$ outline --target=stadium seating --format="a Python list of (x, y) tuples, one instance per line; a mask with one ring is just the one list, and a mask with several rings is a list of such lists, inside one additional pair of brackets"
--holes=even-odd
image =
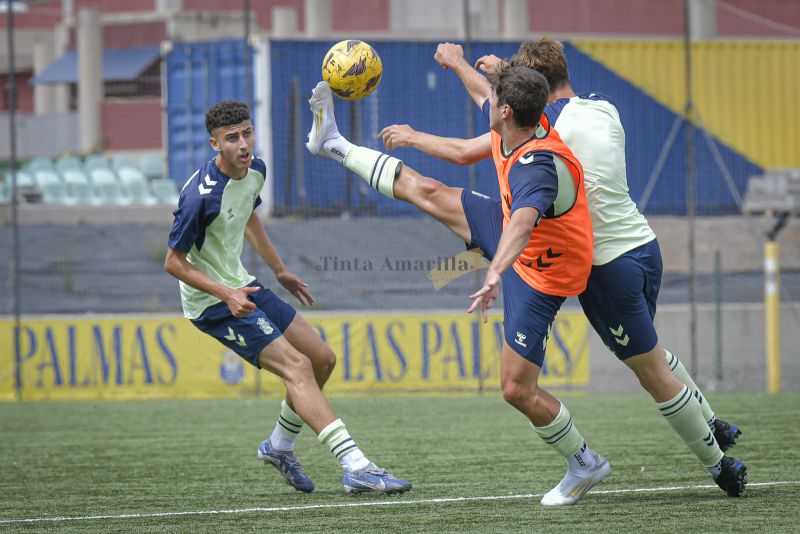
[(151, 189), (154, 196), (159, 203), (176, 206), (179, 198), (176, 184), (170, 179), (164, 178), (151, 181)]
[(142, 155), (140, 164), (140, 168), (145, 175), (151, 180), (159, 180), (164, 178), (165, 174), (163, 156), (161, 152), (149, 152)]
[(44, 204), (74, 204), (74, 200), (68, 193), (66, 184), (60, 180), (58, 181), (51, 181), (45, 182), (41, 185), (42, 197), (41, 199)]
[(52, 162), (49, 158), (43, 157), (38, 157), (30, 160), (23, 167), (24, 170), (31, 173), (34, 173), (42, 170), (55, 172), (55, 168)]
[(2, 182), (0, 185), (0, 205), (5, 204), (9, 204), (11, 201), (11, 185), (7, 182)]
[[(84, 159), (72, 154), (65, 155), (53, 160), (43, 157), (31, 159), (25, 166), (23, 171), (17, 171), (17, 185), (20, 195), (30, 202), (41, 202), (47, 204), (80, 205), (150, 205), (159, 204), (177, 205), (178, 193), (176, 184), (165, 177), (163, 154), (159, 152), (149, 152), (143, 154), (138, 165), (134, 153), (120, 151), (109, 158), (106, 154), (91, 154)], [(1, 192), (0, 202), (9, 204), (11, 184), (9, 174)]]
[[(24, 196), (29, 194), (36, 193), (38, 189), (36, 181), (33, 175), (27, 172), (18, 170), (16, 173), (17, 187), (19, 193)], [(7, 182), (10, 188), (11, 174), (10, 171), (7, 175)]]
[(119, 152), (114, 154), (111, 158), (111, 168), (116, 171), (118, 171), (122, 168), (129, 167), (136, 167), (136, 163), (133, 154), (126, 152)]
[(157, 203), (156, 199), (151, 194), (148, 187), (148, 182), (146, 177), (138, 168), (126, 166), (118, 169), (117, 172), (122, 186), (127, 195), (129, 201), (133, 204), (141, 204), (152, 205)]
[(83, 166), (86, 171), (90, 172), (95, 169), (109, 169), (109, 163), (107, 158), (105, 154), (89, 154), (84, 160)]
[(88, 172), (92, 185), (94, 201), (95, 204), (128, 205), (129, 201), (123, 190), (123, 189), (114, 172), (107, 168), (96, 168)]
[(63, 183), (62, 179), (55, 170), (46, 170), (42, 169), (34, 172), (34, 176), (36, 185), (38, 186), (41, 191), (46, 185), (54, 183)]
[(83, 169), (83, 165), (81, 159), (74, 155), (66, 155), (58, 159), (55, 164), (55, 170), (63, 174), (65, 171), (79, 169)]
[(75, 204), (91, 204), (95, 203), (92, 186), (87, 175), (80, 169), (67, 169), (62, 174), (67, 190), (67, 194)]

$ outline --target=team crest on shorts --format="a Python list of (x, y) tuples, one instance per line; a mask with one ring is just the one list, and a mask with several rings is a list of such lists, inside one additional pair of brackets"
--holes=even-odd
[(257, 324), (260, 329), (267, 335), (268, 335), (272, 334), (274, 330), (273, 328), (268, 322), (265, 318), (262, 317), (257, 320)]
[(527, 347), (525, 341), (527, 337), (526, 335), (520, 332), (517, 332), (515, 342), (523, 347)]

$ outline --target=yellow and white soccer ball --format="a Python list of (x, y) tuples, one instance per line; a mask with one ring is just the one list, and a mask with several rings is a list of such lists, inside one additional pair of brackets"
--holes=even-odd
[(322, 77), (330, 86), (334, 94), (346, 100), (354, 100), (363, 98), (372, 93), (380, 84), (382, 73), (382, 61), (374, 48), (363, 41), (351, 39), (340, 42), (331, 47), (324, 57), (322, 68)]

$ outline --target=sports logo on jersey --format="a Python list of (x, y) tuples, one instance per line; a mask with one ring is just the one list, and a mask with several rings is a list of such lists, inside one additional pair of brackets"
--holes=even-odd
[[(202, 196), (211, 192), (213, 188), (213, 186), (217, 184), (217, 181), (211, 180), (210, 175), (207, 174), (204, 179), (204, 180), (199, 182), (198, 190)], [(209, 188), (204, 187), (204, 182)]]
[(232, 208), (229, 208), (227, 212), (229, 221), (232, 217), (233, 219), (235, 215)]
[(554, 259), (559, 257), (563, 255), (563, 253), (555, 253), (550, 246), (547, 250), (544, 254), (540, 254), (536, 259), (535, 265), (533, 262), (520, 262), (525, 266), (536, 270), (541, 271), (550, 267), (553, 265), (553, 262), (548, 262), (543, 258), (550, 259)]
[(261, 317), (257, 320), (257, 326), (265, 333), (263, 334), (269, 335), (273, 333), (274, 331), (273, 327), (271, 326), (265, 318)]
[(534, 152), (530, 152), (522, 156), (518, 159), (519, 163), (523, 165), (527, 165), (533, 162), (535, 154)]
[(527, 347), (525, 341), (527, 337), (526, 335), (520, 332), (517, 332), (516, 335), (515, 342), (523, 347)]

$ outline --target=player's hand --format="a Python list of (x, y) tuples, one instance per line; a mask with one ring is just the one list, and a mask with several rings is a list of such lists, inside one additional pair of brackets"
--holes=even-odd
[(492, 54), (483, 56), (476, 61), (475, 65), (475, 69), (486, 74), (493, 75), (497, 73), (499, 69), (502, 62), (502, 59)]
[(488, 312), (496, 299), (498, 294), (501, 280), (501, 275), (497, 271), (490, 267), (487, 271), (483, 287), (479, 291), (469, 296), (474, 300), (467, 313), (472, 313), (476, 310), (480, 309), (481, 315), (484, 323), (488, 321)]
[(242, 288), (234, 290), (231, 292), (226, 302), (233, 316), (240, 318), (246, 316), (255, 311), (256, 307), (255, 303), (248, 299), (249, 295), (260, 290), (260, 287), (247, 286)]
[(413, 128), (406, 124), (400, 125), (395, 124), (385, 127), (378, 135), (382, 140), (386, 149), (391, 150), (400, 147), (408, 147), (412, 145), (412, 137), (416, 132)]
[(276, 277), (283, 287), (287, 289), (303, 306), (307, 305), (313, 305), (315, 302), (313, 297), (308, 289), (308, 284), (297, 276), (287, 271), (283, 271), (275, 275)]
[(451, 68), (460, 60), (464, 59), (463, 49), (461, 45), (460, 45), (447, 42), (438, 44), (434, 57), (435, 61), (441, 65), (444, 69)]

